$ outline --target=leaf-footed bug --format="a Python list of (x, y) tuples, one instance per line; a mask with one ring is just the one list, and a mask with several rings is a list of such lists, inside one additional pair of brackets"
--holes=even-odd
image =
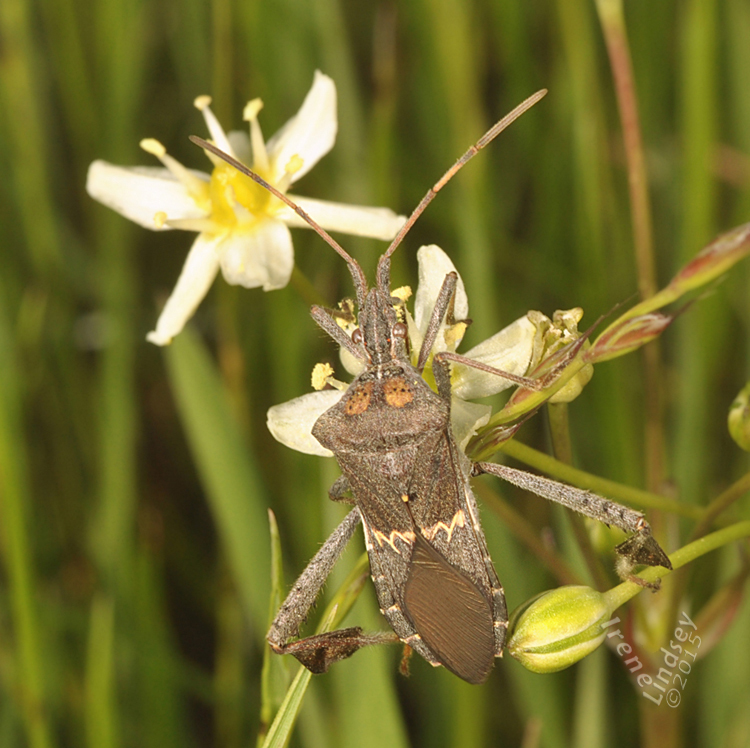
[[(458, 362), (505, 378), (527, 388), (544, 389), (556, 374), (555, 370), (542, 381), (516, 376), (446, 351), (435, 354), (432, 364), (437, 393), (421, 377), (444, 317), (451, 316), (458, 275), (449, 272), (443, 283), (414, 367), (409, 358), (406, 327), (390, 290), (390, 258), (413, 224), (441, 188), (473, 156), (547, 93), (543, 89), (519, 105), (470, 148), (427, 193), (377, 263), (376, 286), (370, 289), (360, 265), (301, 208), (239, 162), (197, 136), (190, 139), (229, 163), (291, 207), (346, 261), (354, 283), (360, 324), (349, 337), (329, 310), (314, 306), (310, 312), (317, 325), (365, 366), (338, 403), (321, 415), (313, 426), (313, 436), (335, 455), (343, 474), (329, 490), (331, 500), (352, 503), (355, 507), (326, 541), (297, 580), (273, 622), (266, 638), (275, 652), (292, 654), (312, 672), (319, 673), (367, 645), (402, 641), (435, 666), (442, 665), (469, 683), (483, 683), (503, 650), (508, 622), (505, 597), (487, 548), (469, 478), (487, 472), (593, 518), (635, 534), (617, 549), (625, 558), (626, 574), (635, 563), (672, 568), (642, 514), (582, 490), (495, 463), (472, 463), (458, 447), (450, 426), (451, 387), (450, 362)], [(333, 567), (361, 520), (373, 578), (381, 610), (395, 633), (367, 634), (357, 627), (297, 639), (299, 630)]]

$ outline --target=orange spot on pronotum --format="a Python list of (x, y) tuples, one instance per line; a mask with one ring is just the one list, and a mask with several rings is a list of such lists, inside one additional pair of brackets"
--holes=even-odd
[(364, 385), (359, 387), (347, 396), (345, 407), (345, 411), (346, 415), (357, 415), (366, 411), (370, 404), (372, 391), (372, 383), (369, 382)]
[(392, 407), (401, 408), (414, 400), (414, 393), (412, 389), (403, 378), (394, 378), (384, 384), (383, 390), (386, 403)]

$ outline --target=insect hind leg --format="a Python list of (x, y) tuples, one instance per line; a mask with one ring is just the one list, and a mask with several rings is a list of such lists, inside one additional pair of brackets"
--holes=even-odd
[(495, 475), (515, 485), (608, 525), (613, 525), (633, 535), (615, 548), (619, 558), (616, 569), (620, 578), (658, 590), (658, 583), (647, 582), (632, 574), (632, 570), (636, 565), (660, 566), (666, 569), (673, 569), (669, 558), (653, 536), (650, 526), (641, 513), (590, 492), (536, 475), (495, 463), (474, 463), (473, 475), (484, 473)]

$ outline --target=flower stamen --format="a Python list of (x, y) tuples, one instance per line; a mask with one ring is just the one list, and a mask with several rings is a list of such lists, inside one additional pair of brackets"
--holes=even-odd
[(303, 168), (304, 162), (303, 160), (299, 155), (295, 154), (288, 161), (285, 167), (285, 173), (277, 182), (276, 186), (281, 192), (286, 193), (292, 183), (293, 175)]
[(208, 197), (207, 183), (192, 173), (183, 165), (167, 153), (166, 149), (157, 139), (147, 138), (140, 141), (140, 147), (148, 153), (158, 158), (171, 174), (183, 184), (189, 195), (199, 206), (205, 208)]
[(247, 103), (243, 112), (243, 119), (249, 123), (253, 162), (253, 166), (256, 171), (267, 173), (269, 169), (269, 159), (261, 128), (257, 118), (258, 114), (263, 107), (263, 103), (260, 98), (256, 98)]
[[(212, 100), (210, 96), (203, 95), (197, 97), (194, 101), (194, 105), (203, 115), (208, 130), (215, 145), (223, 151), (233, 156), (235, 155), (227, 136), (224, 130), (210, 108), (210, 104)], [(210, 154), (207, 154), (216, 165), (221, 161)]]
[(334, 371), (330, 364), (324, 363), (317, 363), (313, 369), (311, 377), (312, 388), (318, 391), (323, 390), (326, 386), (330, 386), (340, 391), (345, 391), (349, 385), (336, 379), (332, 376)]

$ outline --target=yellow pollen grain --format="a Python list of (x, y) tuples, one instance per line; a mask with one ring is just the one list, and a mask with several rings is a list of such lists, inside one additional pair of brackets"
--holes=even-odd
[(311, 381), (313, 389), (320, 391), (326, 386), (328, 378), (332, 376), (334, 372), (333, 368), (328, 363), (317, 363), (312, 372)]
[(153, 220), (156, 227), (160, 229), (163, 228), (166, 223), (168, 216), (164, 211), (159, 211), (154, 214)]
[(457, 322), (443, 333), (446, 346), (450, 347), (459, 343), (462, 339), (468, 327), (466, 323), (462, 322)]
[(194, 99), (193, 105), (200, 111), (202, 111), (210, 105), (212, 101), (212, 97), (208, 95), (200, 95)]
[(412, 290), (410, 286), (403, 286), (398, 288), (391, 291), (391, 296), (399, 299), (403, 302), (406, 302), (412, 295)]
[(145, 138), (140, 141), (139, 145), (144, 151), (159, 158), (166, 156), (166, 149), (158, 140), (151, 138)]

